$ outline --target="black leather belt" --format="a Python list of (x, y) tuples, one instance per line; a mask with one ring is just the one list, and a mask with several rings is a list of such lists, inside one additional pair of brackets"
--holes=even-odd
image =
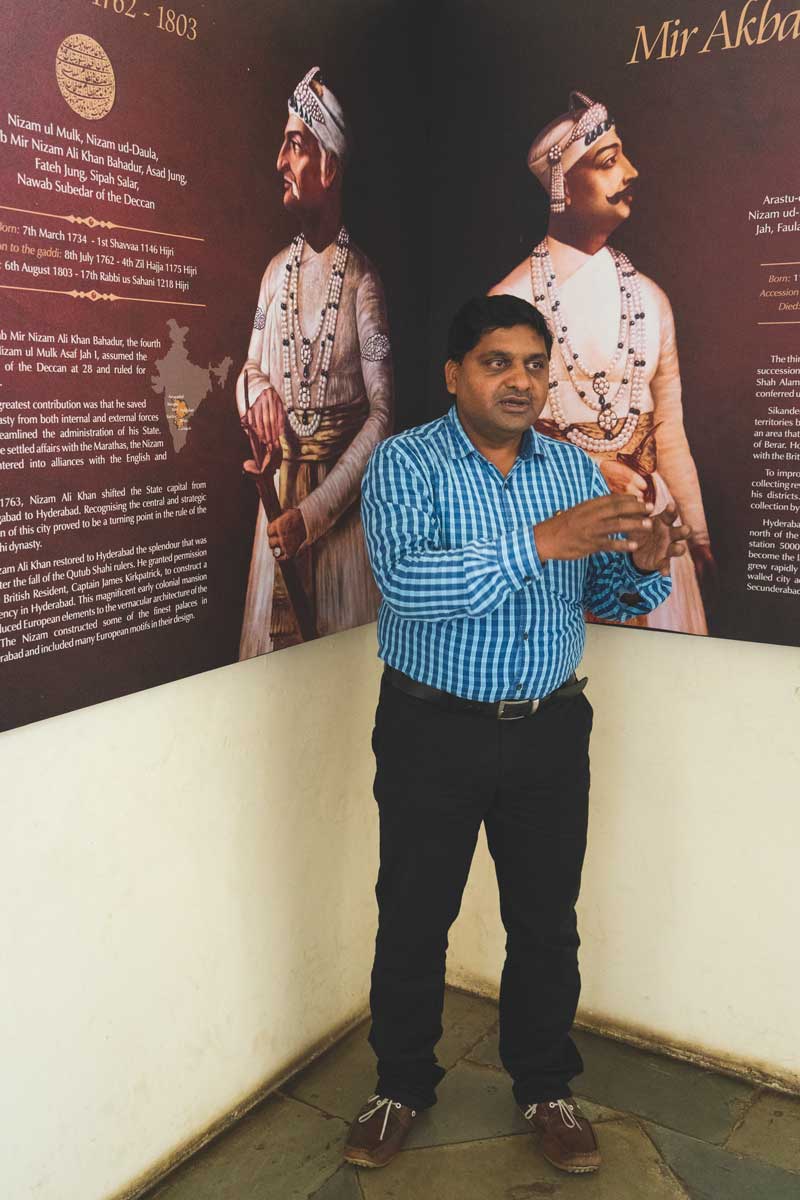
[(461, 711), (502, 720), (520, 719), (531, 715), (552, 701), (558, 699), (569, 699), (582, 693), (588, 681), (587, 676), (579, 679), (574, 673), (557, 689), (541, 699), (508, 699), (493, 703), (470, 700), (424, 684), (413, 679), (387, 665), (384, 669), (384, 677), (391, 686), (412, 696), (451, 711)]

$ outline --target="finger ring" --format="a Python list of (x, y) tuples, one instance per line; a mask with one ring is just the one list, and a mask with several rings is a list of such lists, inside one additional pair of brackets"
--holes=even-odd
[(275, 558), (279, 558), (282, 554), (282, 550), (280, 546), (273, 547), (273, 554)]

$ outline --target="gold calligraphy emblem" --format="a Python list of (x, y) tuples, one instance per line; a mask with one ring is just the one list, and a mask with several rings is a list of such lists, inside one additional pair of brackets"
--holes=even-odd
[(116, 87), (113, 66), (103, 47), (95, 40), (85, 35), (73, 34), (64, 39), (59, 46), (56, 57), (56, 79), (63, 98), (75, 113), (88, 120), (98, 120), (107, 116), (114, 104)]

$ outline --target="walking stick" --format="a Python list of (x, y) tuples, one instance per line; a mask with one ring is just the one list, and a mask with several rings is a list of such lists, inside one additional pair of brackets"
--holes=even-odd
[[(260, 500), (269, 523), (278, 519), (283, 512), (275, 487), (274, 474), (280, 466), (282, 455), (280, 445), (275, 446), (268, 462), (264, 464), (258, 439), (252, 427), (248, 425), (247, 430), (253, 457), (259, 472), (254, 477)], [(295, 562), (278, 558), (276, 562), (281, 571), (289, 598), (303, 641), (309, 641), (318, 637), (311, 608)], [(244, 386), (245, 414), (250, 410), (248, 379), (248, 374), (245, 370)]]

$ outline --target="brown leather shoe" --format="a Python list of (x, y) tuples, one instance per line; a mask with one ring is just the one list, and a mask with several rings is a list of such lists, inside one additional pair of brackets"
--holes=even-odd
[(376, 1094), (371, 1096), (351, 1126), (344, 1151), (344, 1160), (358, 1166), (373, 1168), (386, 1166), (401, 1149), (409, 1132), (413, 1119), (417, 1116), (416, 1111), (396, 1101)]
[(541, 1149), (544, 1156), (555, 1167), (570, 1173), (586, 1173), (596, 1171), (601, 1164), (601, 1157), (595, 1135), (590, 1122), (581, 1112), (576, 1102), (571, 1099), (561, 1099), (554, 1101), (544, 1101), (528, 1106), (523, 1115), (542, 1136)]

